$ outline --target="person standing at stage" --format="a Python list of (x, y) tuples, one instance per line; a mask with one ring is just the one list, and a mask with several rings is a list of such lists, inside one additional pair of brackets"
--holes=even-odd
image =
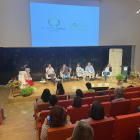
[(86, 82), (85, 79), (85, 73), (81, 67), (80, 68), (80, 63), (78, 63), (76, 68), (76, 72), (80, 75), (78, 76), (82, 76), (83, 77), (83, 81)]
[(48, 77), (51, 77), (51, 80), (54, 84), (55, 86), (55, 79), (54, 78), (55, 74), (54, 70), (51, 66), (51, 65), (50, 63), (46, 69), (46, 74), (48, 74)]
[[(94, 69), (90, 62), (89, 62), (85, 69), (86, 73), (86, 76), (89, 76), (91, 82), (92, 79), (94, 81), (94, 77), (95, 73)], [(92, 75), (92, 78), (91, 77)]]
[(112, 66), (111, 68), (109, 63), (104, 69), (103, 71), (105, 80), (106, 83), (107, 79), (107, 75), (111, 74), (109, 73), (112, 72)]
[(30, 68), (26, 68), (25, 71), (24, 76), (25, 82), (29, 83), (31, 87), (32, 86), (34, 85), (34, 84), (30, 74), (29, 75), (30, 71)]
[(64, 75), (62, 76), (63, 78), (63, 82), (65, 82), (65, 78), (67, 77), (67, 82), (68, 82), (70, 78), (70, 74), (72, 69), (69, 67), (67, 67), (64, 63), (63, 66), (60, 71), (62, 71), (60, 72)]

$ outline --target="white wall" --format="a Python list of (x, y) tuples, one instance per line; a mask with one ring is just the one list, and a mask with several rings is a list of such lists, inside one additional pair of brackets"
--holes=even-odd
[[(139, 60), (140, 58), (139, 52), (140, 52), (140, 15), (136, 14), (136, 10), (140, 8), (140, 2), (139, 2), (135, 0), (101, 0), (100, 7), (100, 29), (99, 44), (102, 45), (136, 45), (135, 58), (135, 64), (134, 68), (140, 70)], [(30, 19), (30, 17), (29, 0), (0, 0), (0, 47), (30, 47), (31, 45)], [(93, 0), (88, 0), (90, 1), (86, 4), (89, 5), (91, 1), (95, 1)], [(61, 2), (65, 1), (63, 0), (58, 0)], [(65, 0), (66, 1), (73, 1), (71, 0)], [(74, 1), (78, 1), (80, 0), (72, 0)], [(83, 5), (83, 0), (81, 0)]]
[(135, 56), (134, 65), (134, 69), (139, 70), (140, 72), (140, 63), (139, 65), (140, 56), (139, 51), (140, 53), (140, 14), (136, 14), (136, 12), (140, 7), (140, 2), (139, 2), (135, 0), (102, 0), (100, 4), (100, 26), (99, 45), (136, 45)]
[(30, 18), (29, 1), (27, 0), (0, 0), (0, 47), (27, 47), (31, 46), (30, 23)]

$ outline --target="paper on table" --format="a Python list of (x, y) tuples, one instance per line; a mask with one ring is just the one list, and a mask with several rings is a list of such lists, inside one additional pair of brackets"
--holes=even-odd
[(94, 84), (92, 84), (92, 87), (94, 87)]
[(98, 86), (102, 86), (102, 83), (99, 83)]
[(73, 89), (77, 89), (76, 85), (75, 87), (74, 85)]
[(109, 83), (105, 83), (105, 86), (109, 86)]

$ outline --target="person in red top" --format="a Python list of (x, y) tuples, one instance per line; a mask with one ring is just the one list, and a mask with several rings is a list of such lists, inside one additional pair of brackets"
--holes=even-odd
[(30, 74), (29, 75), (30, 69), (31, 68), (26, 68), (25, 71), (24, 76), (25, 82), (29, 83), (30, 86), (33, 86), (34, 84)]

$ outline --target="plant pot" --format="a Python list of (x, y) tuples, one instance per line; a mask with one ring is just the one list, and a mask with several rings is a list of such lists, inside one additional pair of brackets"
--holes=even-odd
[(119, 78), (118, 83), (121, 83), (122, 80), (121, 81)]
[(25, 97), (29, 96), (34, 92), (29, 93), (31, 94), (26, 94), (24, 95), (20, 94), (24, 97)]

